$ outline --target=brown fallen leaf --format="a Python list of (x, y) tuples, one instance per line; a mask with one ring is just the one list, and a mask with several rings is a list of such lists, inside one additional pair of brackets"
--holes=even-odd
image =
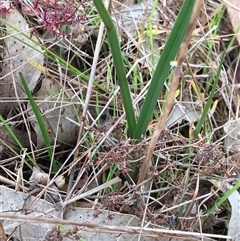
[(236, 35), (239, 44), (240, 46), (240, 1), (238, 0), (226, 0), (228, 1), (224, 1), (229, 15), (234, 32), (237, 33), (237, 37)]

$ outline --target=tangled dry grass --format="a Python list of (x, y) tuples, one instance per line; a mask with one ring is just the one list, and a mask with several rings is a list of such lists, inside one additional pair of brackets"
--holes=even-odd
[[(52, 147), (60, 168), (57, 173), (51, 173), (51, 164), (46, 153), (46, 149), (37, 150), (34, 145), (36, 140), (32, 141), (30, 151), (36, 163), (45, 173), (49, 173), (53, 182), (61, 176), (66, 178), (66, 184), (61, 187), (61, 197), (65, 200), (70, 200), (75, 196), (102, 184), (117, 176), (121, 177), (121, 182), (80, 200), (74, 202), (77, 207), (89, 207), (98, 210), (102, 209), (135, 215), (145, 222), (157, 227), (175, 230), (176, 238), (181, 235), (178, 231), (196, 232), (212, 234), (227, 235), (227, 226), (231, 213), (228, 200), (210, 214), (208, 212), (224, 194), (219, 188), (214, 187), (213, 180), (223, 180), (231, 178), (235, 182), (240, 176), (238, 148), (227, 148), (224, 140), (228, 134), (223, 131), (228, 120), (238, 120), (240, 71), (239, 64), (239, 45), (236, 39), (229, 49), (228, 46), (234, 35), (227, 12), (221, 1), (205, 1), (190, 43), (188, 52), (182, 69), (180, 85), (176, 94), (175, 104), (187, 109), (183, 114), (186, 118), (170, 120), (169, 126), (161, 133), (156, 146), (147, 178), (141, 192), (142, 202), (137, 202), (132, 198), (138, 187), (137, 176), (144, 160), (157, 121), (162, 112), (171, 80), (170, 74), (160, 95), (156, 109), (145, 136), (138, 143), (128, 138), (122, 102), (117, 83), (114, 65), (104, 32), (102, 36), (103, 40), (98, 59), (88, 115), (82, 122), (84, 126), (82, 133), (77, 139), (77, 145), (59, 145), (55, 142)], [(99, 31), (97, 15), (92, 2), (83, 1), (89, 13), (80, 19), (81, 37), (71, 36), (72, 31), (76, 31), (75, 20), (66, 35), (62, 35), (54, 29), (47, 28), (36, 20), (36, 16), (30, 14), (25, 1), (19, 1), (18, 6), (19, 10), (27, 20), (33, 34), (41, 39), (43, 45), (66, 61), (73, 68), (59, 66), (56, 62), (46, 58), (44, 65), (53, 78), (65, 85), (80, 99), (78, 104), (83, 110), (85, 97), (89, 87), (86, 81), (71, 70), (76, 69), (88, 77), (92, 66)], [(120, 13), (123, 6), (130, 6), (137, 3), (133, 1), (112, 1), (109, 8), (117, 26), (122, 51), (125, 55), (125, 63), (132, 96), (136, 103), (135, 110), (138, 116), (146, 89), (153, 74), (154, 62), (149, 58), (152, 48), (141, 42), (145, 29), (144, 22), (137, 23), (135, 30), (130, 31), (125, 15)], [(23, 154), (17, 151), (13, 152), (5, 146), (0, 161), (0, 185), (15, 186), (17, 182), (19, 190), (28, 193), (29, 184), (28, 180), (32, 173), (28, 166), (23, 164)], [(161, 50), (165, 44), (182, 3), (180, 0), (160, 1), (157, 5), (157, 12), (153, 30), (154, 48)], [(193, 133), (209, 97), (213, 84), (211, 77), (216, 75), (219, 66), (222, 52), (226, 54), (219, 79), (217, 88), (206, 119), (197, 138), (195, 138)], [(19, 130), (25, 129), (30, 123), (23, 118), (28, 118), (26, 112), (16, 109), (4, 116), (9, 123), (18, 123), (13, 127)], [(60, 229), (54, 229), (45, 240), (55, 240), (54, 235), (60, 236)], [(201, 113), (191, 121), (188, 113)], [(71, 5), (67, 10), (72, 11), (75, 6)], [(222, 235), (215, 240), (225, 240)], [(42, 73), (39, 83), (41, 84)]]

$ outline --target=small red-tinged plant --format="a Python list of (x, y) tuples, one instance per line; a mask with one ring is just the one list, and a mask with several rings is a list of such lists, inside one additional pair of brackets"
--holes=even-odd
[(32, 8), (36, 13), (39, 19), (39, 20), (44, 27), (58, 35), (61, 34), (61, 30), (63, 25), (71, 25), (75, 23), (78, 23), (85, 19), (86, 14), (85, 5), (84, 6), (85, 0), (73, 1), (75, 0), (67, 0), (63, 1), (55, 0), (37, 0), (32, 3), (33, 4)]
[(33, 1), (27, 0), (14, 0), (15, 4), (10, 4), (9, 10), (3, 4), (4, 0), (0, 0), (0, 13), (5, 14), (9, 14), (11, 9), (16, 5), (19, 4), (25, 13), (34, 17), (39, 23), (41, 25), (46, 29), (52, 32), (58, 36), (63, 34), (62, 29), (63, 25), (71, 25), (79, 23), (85, 19), (87, 11), (85, 5), (88, 0), (31, 0)]
[(10, 11), (15, 7), (13, 3), (10, 2), (9, 7), (7, 7), (4, 5), (4, 1), (2, 1), (4, 0), (0, 1), (0, 14), (6, 15), (5, 16), (10, 14), (11, 12)]

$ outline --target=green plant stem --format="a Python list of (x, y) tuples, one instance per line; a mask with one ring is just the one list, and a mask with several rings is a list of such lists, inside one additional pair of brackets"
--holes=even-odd
[(111, 48), (112, 53), (115, 66), (119, 84), (122, 96), (123, 103), (126, 114), (126, 117), (129, 129), (129, 134), (132, 139), (135, 130), (136, 124), (133, 107), (128, 82), (126, 76), (126, 72), (124, 66), (121, 52), (117, 34), (115, 27), (111, 18), (102, 1), (103, 0), (93, 0), (94, 3), (102, 20), (105, 25), (107, 30), (107, 34), (110, 48)]

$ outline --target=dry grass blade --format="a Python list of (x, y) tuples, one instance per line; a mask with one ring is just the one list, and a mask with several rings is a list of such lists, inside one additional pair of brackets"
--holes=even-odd
[[(0, 240), (101, 240), (175, 241), (182, 240), (210, 241), (231, 239), (231, 218), (239, 215), (229, 203), (225, 192), (214, 184), (224, 182), (226, 176), (233, 180), (229, 184), (234, 185), (236, 177), (240, 177), (239, 151), (240, 147), (240, 123), (239, 119), (240, 89), (240, 48), (237, 38), (237, 30), (231, 23), (229, 8), (239, 13), (238, 4), (233, 7), (234, 0), (195, 0), (173, 0), (169, 1), (147, 0), (121, 0), (67, 1), (51, 0), (55, 8), (43, 9), (42, 0), (35, 6), (27, 0), (20, 1), (16, 0), (19, 12), (26, 20), (31, 33), (39, 40), (44, 61), (40, 66), (34, 57), (24, 61), (24, 65), (29, 64), (40, 73), (36, 87), (32, 93), (50, 137), (51, 148), (59, 170), (52, 171), (52, 165), (32, 108), (27, 99), (22, 97), (0, 98), (0, 105), (10, 105), (13, 100), (16, 107), (9, 113), (4, 114), (0, 129), (0, 177), (1, 210), (0, 219)], [(119, 50), (117, 56), (121, 57), (131, 101), (127, 101), (133, 108), (137, 131), (130, 135), (127, 114), (124, 104), (116, 65), (110, 46), (117, 47), (109, 39), (109, 28), (104, 26), (95, 2), (109, 4), (107, 12), (116, 32)], [(42, 28), (41, 13), (54, 13), (62, 19), (65, 15), (60, 10), (72, 10), (71, 5), (81, 3), (76, 14), (86, 10), (84, 19), (68, 23), (63, 27), (64, 35), (57, 35), (49, 29)], [(15, 59), (14, 55), (9, 59), (4, 50), (6, 44), (3, 39), (0, 51), (0, 69)], [(7, 34), (5, 26), (0, 26), (3, 38), (11, 38), (15, 36)], [(15, 80), (19, 69), (16, 61), (14, 71)], [(39, 173), (34, 173), (35, 165), (39, 166)], [(151, 88), (156, 95), (148, 94)], [(59, 231), (59, 238), (53, 236)], [(5, 78), (0, 72), (0, 80)], [(239, 181), (235, 190), (239, 191)]]
[(3, 226), (1, 220), (0, 222), (0, 236), (2, 240), (3, 241), (7, 241), (7, 239)]

